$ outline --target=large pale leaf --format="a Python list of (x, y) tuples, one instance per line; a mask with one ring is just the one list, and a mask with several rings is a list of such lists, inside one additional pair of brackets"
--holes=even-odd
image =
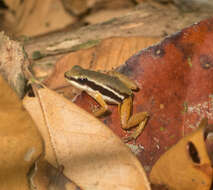
[(79, 186), (86, 190), (102, 190), (106, 189), (115, 190), (121, 189), (132, 190), (150, 189), (149, 184), (144, 171), (140, 163), (130, 150), (118, 137), (114, 135), (112, 131), (94, 117), (66, 99), (54, 92), (47, 89), (40, 89), (36, 91), (37, 97), (26, 97), (24, 102), (25, 106), (31, 114), (34, 120), (36, 121), (39, 128), (45, 141), (46, 151), (46, 159), (51, 163), (57, 166), (63, 165), (64, 169), (63, 174), (75, 182)]

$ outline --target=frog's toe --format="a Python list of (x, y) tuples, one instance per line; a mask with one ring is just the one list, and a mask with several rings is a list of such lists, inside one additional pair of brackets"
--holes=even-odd
[(126, 143), (131, 142), (129, 141), (134, 141), (134, 145), (136, 142), (135, 142), (137, 138), (136, 136), (136, 138), (131, 134), (130, 136), (126, 136), (122, 138), (123, 142)]

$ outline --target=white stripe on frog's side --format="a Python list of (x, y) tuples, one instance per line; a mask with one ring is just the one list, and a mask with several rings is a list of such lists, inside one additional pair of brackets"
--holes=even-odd
[[(85, 91), (88, 92), (89, 95), (93, 97), (94, 92), (96, 92), (97, 94), (97, 92), (101, 95), (104, 100), (110, 103), (118, 104), (121, 103), (116, 100), (106, 95), (102, 94), (98, 91), (94, 90), (88, 86), (86, 85), (82, 85), (75, 81), (71, 80), (66, 80), (70, 83), (75, 87), (77, 88)], [(103, 87), (108, 90), (117, 96), (121, 99), (123, 100), (125, 98), (124, 96), (119, 94), (113, 90), (105, 86), (106, 87)], [(104, 88), (102, 87), (99, 85), (101, 84), (95, 83), (95, 81), (91, 81), (93, 82), (97, 85), (101, 87), (99, 88)]]
[[(102, 83), (99, 83), (95, 80), (89, 79), (87, 78), (87, 80), (94, 83), (95, 84), (101, 88), (105, 89), (111, 92), (118, 97), (123, 100), (125, 97), (125, 96), (121, 94), (109, 87), (104, 85), (104, 88)], [(86, 78), (76, 77), (73, 78), (77, 80), (82, 79), (86, 79)]]

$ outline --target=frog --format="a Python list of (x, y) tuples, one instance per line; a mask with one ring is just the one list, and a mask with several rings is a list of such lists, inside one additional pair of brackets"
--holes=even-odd
[(114, 70), (109, 71), (106, 73), (99, 71), (94, 71), (89, 69), (85, 69), (78, 65), (74, 65), (71, 69), (65, 72), (64, 75), (65, 79), (73, 86), (77, 88), (86, 92), (90, 96), (95, 99), (100, 106), (100, 108), (92, 113), (97, 117), (100, 117), (108, 111), (108, 104), (113, 104), (118, 105), (118, 110), (120, 117), (121, 125), (122, 129), (127, 130), (131, 129), (131, 128), (135, 127), (135, 130), (128, 136), (123, 138), (123, 141), (126, 143), (133, 140), (135, 141), (139, 137), (148, 121), (149, 116), (148, 112), (139, 112), (132, 115), (131, 113), (133, 105), (133, 91), (137, 91), (139, 89), (136, 83), (125, 75)]

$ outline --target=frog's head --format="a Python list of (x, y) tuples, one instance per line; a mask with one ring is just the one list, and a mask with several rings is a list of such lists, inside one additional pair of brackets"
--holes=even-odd
[(64, 73), (65, 78), (69, 80), (76, 79), (76, 80), (82, 77), (83, 75), (83, 68), (78, 65), (76, 65), (72, 67), (72, 69)]

